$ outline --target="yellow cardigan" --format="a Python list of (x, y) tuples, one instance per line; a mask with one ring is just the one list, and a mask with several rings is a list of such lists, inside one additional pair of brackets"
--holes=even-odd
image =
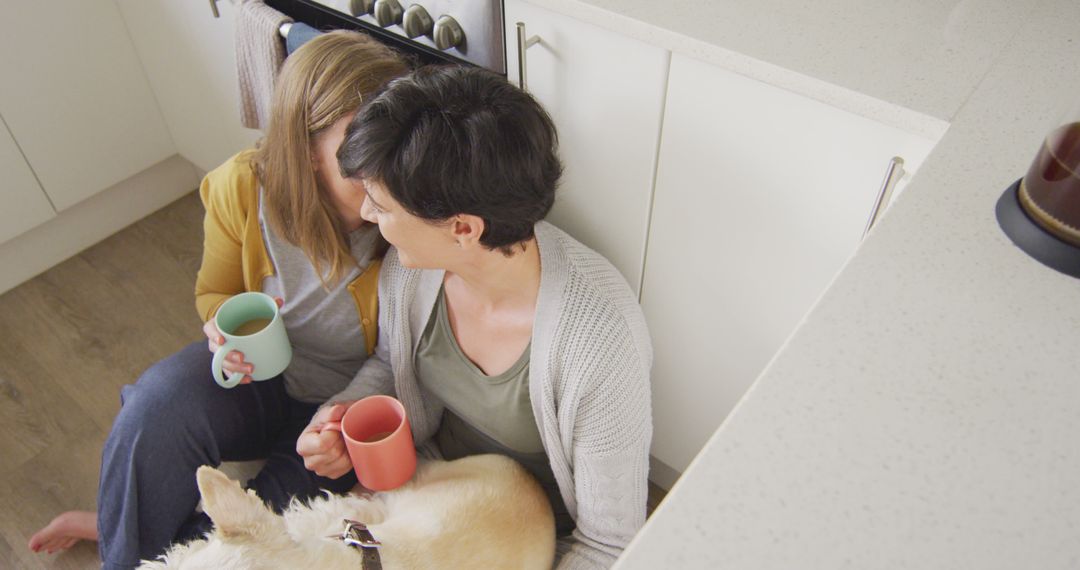
[[(195, 285), (196, 307), (204, 322), (212, 318), (222, 303), (231, 296), (246, 291), (261, 291), (262, 280), (274, 274), (275, 270), (265, 246), (258, 219), (259, 184), (251, 162), (254, 151), (248, 150), (237, 154), (205, 176), (200, 187), (200, 195), (205, 208), (203, 258)], [(354, 299), (364, 335), (367, 355), (372, 355), (377, 337), (378, 308), (377, 285), (381, 259), (376, 259), (355, 279), (346, 286)]]

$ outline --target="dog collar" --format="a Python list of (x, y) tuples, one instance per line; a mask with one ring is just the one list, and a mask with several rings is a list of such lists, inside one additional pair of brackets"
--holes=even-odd
[(374, 538), (365, 524), (344, 518), (344, 531), (339, 535), (332, 535), (327, 538), (337, 538), (349, 546), (360, 549), (362, 556), (362, 570), (382, 570), (381, 561), (379, 550), (381, 543)]

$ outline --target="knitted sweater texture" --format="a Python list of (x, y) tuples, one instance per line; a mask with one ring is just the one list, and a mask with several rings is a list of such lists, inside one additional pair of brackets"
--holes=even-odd
[[(637, 300), (618, 271), (607, 260), (550, 224), (541, 221), (535, 229), (541, 260), (541, 280), (530, 352), (530, 397), (539, 430), (563, 499), (577, 526), (572, 535), (558, 543), (559, 569), (609, 568), (644, 522), (647, 492), (648, 454), (652, 432), (649, 376), (652, 360), (652, 350), (647, 328)], [(412, 358), (443, 281), (444, 271), (403, 268), (393, 248), (385, 258), (379, 281), (379, 339), (374, 356), (368, 359), (350, 386), (330, 401), (354, 400), (374, 393), (396, 394), (407, 410), (416, 442), (429, 454), (443, 411), (435, 398), (426, 397), (415, 376)]]

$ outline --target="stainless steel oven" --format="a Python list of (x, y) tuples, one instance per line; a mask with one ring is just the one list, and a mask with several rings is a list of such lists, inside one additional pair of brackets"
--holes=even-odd
[(266, 0), (266, 4), (299, 21), (321, 30), (336, 29), (352, 29), (368, 33), (382, 42), (414, 57), (418, 63), (465, 63), (484, 67), (506, 75), (506, 57), (503, 0)]

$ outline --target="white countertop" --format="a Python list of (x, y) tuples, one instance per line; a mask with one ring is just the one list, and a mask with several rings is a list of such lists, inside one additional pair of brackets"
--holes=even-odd
[(1069, 0), (910, 2), (886, 9), (855, 0), (805, 3), (784, 0), (664, 3), (640, 0), (530, 0), (537, 4), (679, 51), (701, 50), (711, 62), (746, 56), (766, 67), (774, 66), (952, 124), (911, 183), (810, 314), (692, 464), (621, 559), (618, 568), (918, 568), (1080, 568), (1080, 281), (1042, 266), (1014, 247), (997, 226), (993, 208), (1000, 193), (1026, 170), (1044, 136), (1080, 96), (1080, 2)]

